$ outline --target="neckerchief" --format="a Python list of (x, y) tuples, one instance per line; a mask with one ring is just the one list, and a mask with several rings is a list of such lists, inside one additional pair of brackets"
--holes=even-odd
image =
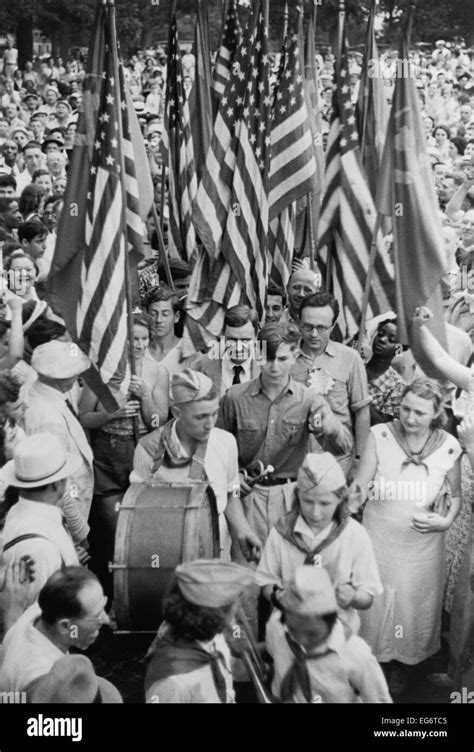
[(287, 642), (294, 657), (293, 663), (283, 678), (280, 691), (281, 700), (284, 702), (293, 702), (298, 686), (300, 687), (307, 703), (312, 703), (311, 681), (309, 671), (307, 664), (307, 656), (305, 652), (298, 643), (293, 640), (286, 630), (285, 635)]
[(225, 665), (224, 655), (220, 652), (215, 650), (211, 653), (207, 651), (196, 642), (190, 642), (183, 640), (173, 640), (171, 636), (165, 636), (160, 638), (157, 636), (151, 646), (145, 659), (149, 662), (145, 680), (145, 692), (149, 689), (154, 683), (172, 676), (189, 673), (205, 665), (210, 665), (216, 690), (221, 702), (225, 705), (227, 697), (226, 683), (221, 667), (220, 660)]
[(166, 424), (161, 430), (149, 434), (141, 440), (141, 445), (154, 461), (151, 471), (154, 474), (163, 464), (167, 467), (181, 467), (190, 465), (189, 478), (193, 480), (207, 480), (207, 476), (204, 468), (204, 461), (207, 448), (207, 441), (203, 442), (198, 442), (193, 455), (185, 458), (179, 456), (179, 451), (173, 438), (172, 433), (172, 427), (176, 422), (176, 418)]
[(440, 447), (444, 442), (446, 438), (445, 432), (437, 428), (433, 429), (431, 435), (420, 452), (413, 452), (409, 446), (401, 423), (398, 419), (386, 424), (397, 442), (408, 457), (402, 463), (401, 469), (411, 464), (424, 467), (428, 475), (430, 470), (424, 461)]
[(275, 526), (276, 530), (287, 540), (306, 555), (304, 565), (314, 565), (316, 556), (324, 549), (333, 543), (343, 531), (347, 524), (349, 517), (348, 512), (341, 509), (341, 505), (336, 509), (335, 520), (337, 524), (335, 529), (331, 532), (329, 536), (319, 543), (316, 548), (312, 548), (305, 543), (306, 542), (293, 532), (300, 512), (296, 502), (291, 511), (279, 519)]

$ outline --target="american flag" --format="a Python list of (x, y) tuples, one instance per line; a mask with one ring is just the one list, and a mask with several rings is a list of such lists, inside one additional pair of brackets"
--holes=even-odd
[[(337, 77), (333, 103), (333, 114), (328, 139), (323, 194), (318, 229), (319, 266), (324, 276), (330, 273), (333, 292), (341, 305), (341, 316), (338, 323), (344, 340), (350, 339), (357, 333), (360, 323), (365, 282), (369, 265), (370, 248), (376, 220), (376, 211), (368, 183), (361, 161), (356, 120), (350, 92), (347, 55), (343, 45), (339, 73)], [(394, 288), (393, 273), (379, 233), (377, 240), (377, 251), (367, 312), (367, 320), (392, 308)], [(328, 270), (329, 250), (333, 244), (331, 270)]]
[(162, 146), (168, 168), (169, 197), (170, 250), (188, 262), (191, 258), (196, 246), (196, 238), (192, 218), (192, 205), (197, 193), (197, 179), (194, 160), (194, 152), (190, 121), (189, 103), (185, 96), (175, 9), (171, 17), (169, 36), (166, 98), (165, 131)]
[[(248, 25), (234, 62), (218, 112), (203, 178), (199, 187), (194, 214), (195, 227), (207, 252), (215, 259), (222, 254), (248, 301), (259, 313), (263, 313), (267, 275), (268, 192), (268, 177), (270, 157), (270, 117), (271, 113), (270, 68), (267, 47), (268, 36), (263, 11), (259, 1), (252, 22)], [(221, 302), (214, 293), (212, 299)]]
[(272, 115), (271, 146), (271, 157), (269, 181), (269, 210), (270, 226), (269, 237), (270, 275), (275, 282), (286, 287), (290, 275), (295, 241), (296, 202), (312, 190), (316, 167), (303, 85), (303, 77), (301, 67), (301, 52), (296, 34), (291, 40), (287, 40), (283, 51), (278, 81), (275, 90)]
[(241, 38), (241, 29), (238, 16), (237, 5), (237, 0), (228, 0), (228, 7), (224, 7), (224, 21), (222, 30), (221, 39), (214, 66), (212, 78), (212, 83), (214, 99), (217, 109), (220, 98), (223, 96), (227, 80), (229, 78), (233, 60)]
[[(128, 262), (125, 229), (121, 219), (126, 212), (134, 216), (134, 199), (138, 200), (135, 176), (127, 174), (127, 170), (133, 170), (133, 161), (126, 166), (126, 174), (122, 175), (122, 159), (126, 152), (125, 144), (129, 138), (129, 132), (123, 80), (110, 49), (113, 41), (109, 38), (106, 48), (104, 79), (93, 151), (89, 174), (89, 182), (86, 204), (85, 250), (81, 270), (81, 295), (78, 301), (76, 320), (76, 328), (79, 341), (98, 370), (103, 382), (121, 384), (125, 381), (128, 369), (127, 346), (128, 341), (126, 283), (125, 267)], [(123, 192), (122, 181), (126, 184), (127, 194)]]

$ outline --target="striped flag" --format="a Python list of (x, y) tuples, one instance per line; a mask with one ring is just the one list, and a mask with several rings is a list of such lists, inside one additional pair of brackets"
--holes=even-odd
[(389, 113), (385, 92), (385, 88), (380, 69), (380, 60), (375, 38), (374, 24), (377, 0), (372, 0), (366, 37), (365, 53), (362, 67), (358, 101), (356, 107), (356, 111), (361, 147), (361, 156), (373, 197), (375, 198), (377, 184), (385, 140)]
[(304, 92), (300, 49), (297, 35), (286, 41), (282, 55), (278, 81), (275, 89), (272, 116), (271, 145), (271, 158), (269, 180), (269, 215), (270, 221), (269, 242), (269, 256), (270, 276), (277, 284), (286, 287), (291, 271), (295, 239), (296, 211), (296, 202), (312, 190), (316, 169), (312, 140)]
[(48, 282), (52, 297), (73, 339), (92, 360), (93, 367), (85, 378), (110, 413), (119, 406), (109, 388), (126, 392), (129, 384), (127, 313), (129, 309), (127, 298), (127, 277), (136, 279), (136, 262), (141, 256), (142, 227), (140, 213), (139, 190), (135, 168), (134, 148), (122, 68), (117, 57), (114, 7), (101, 5), (97, 12), (90, 53), (85, 87), (88, 92), (78, 125), (78, 137), (73, 152), (63, 211), (58, 229), (58, 239)]
[[(376, 220), (375, 206), (361, 162), (356, 121), (350, 93), (347, 54), (343, 45), (333, 104), (333, 114), (328, 138), (325, 173), (318, 231), (318, 266), (325, 277), (330, 272), (333, 291), (341, 306), (341, 314), (338, 324), (344, 340), (352, 338), (358, 331), (360, 323), (365, 281), (368, 269), (370, 248)], [(367, 319), (391, 309), (393, 301), (393, 272), (383, 247), (381, 232), (377, 239), (378, 246), (367, 310)], [(328, 271), (329, 250), (333, 242), (332, 259)]]
[[(270, 68), (267, 46), (268, 35), (261, 0), (257, 5), (253, 18), (247, 27), (235, 59), (218, 112), (204, 174), (199, 187), (194, 213), (196, 231), (209, 255), (216, 259), (222, 254), (229, 265), (235, 280), (240, 286), (249, 304), (263, 315), (267, 279), (268, 177), (270, 157), (270, 117), (271, 113)], [(220, 302), (214, 293), (213, 300)]]
[(237, 8), (237, 0), (228, 0), (228, 4), (224, 5), (223, 18), (223, 23), (220, 43), (216, 58), (212, 76), (212, 84), (214, 108), (217, 115), (220, 100), (224, 93), (227, 81), (230, 75), (232, 64), (241, 39), (241, 30)]
[(419, 341), (417, 329), (412, 327), (411, 320), (417, 306), (428, 306), (434, 315), (427, 325), (446, 350), (446, 338), (440, 281), (445, 271), (446, 262), (441, 232), (438, 204), (435, 194), (427, 148), (426, 138), (412, 64), (409, 60), (408, 40), (405, 32), (402, 39), (391, 111), (380, 174), (380, 180), (377, 193), (377, 206), (380, 212), (392, 219), (393, 251), (395, 269), (397, 326), (400, 342), (410, 345), (417, 361), (425, 373), (435, 378), (441, 376), (424, 355)]
[(196, 239), (192, 218), (192, 206), (197, 194), (197, 179), (194, 160), (194, 151), (190, 120), (189, 102), (185, 96), (176, 18), (175, 2), (172, 7), (169, 33), (166, 96), (165, 127), (162, 148), (168, 168), (169, 189), (168, 193), (169, 207), (169, 252), (189, 262), (195, 249)]

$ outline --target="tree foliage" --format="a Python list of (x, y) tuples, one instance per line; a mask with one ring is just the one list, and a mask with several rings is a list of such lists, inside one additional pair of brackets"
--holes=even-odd
[[(38, 28), (53, 41), (54, 51), (64, 54), (72, 46), (87, 46), (97, 0), (14, 0), (0, 0), (0, 27), (6, 32), (16, 33), (20, 51), (31, 49), (32, 28)], [(140, 48), (167, 41), (171, 0), (116, 0), (118, 38), (125, 56)], [(412, 36), (412, 41), (434, 42), (440, 36), (447, 40), (468, 35), (467, 43), (474, 46), (474, 2), (463, 0), (417, 0)], [(345, 0), (346, 29), (350, 44), (359, 44), (363, 41), (370, 0)], [(387, 17), (382, 41), (396, 43), (411, 0), (381, 0), (380, 9)], [(317, 41), (324, 44), (333, 39), (338, 22), (339, 0), (320, 0), (317, 10)], [(196, 14), (197, 0), (177, 0), (179, 33), (183, 41), (192, 41)], [(285, 0), (270, 0), (270, 47), (275, 50), (279, 48), (283, 32)], [(209, 15), (212, 47), (217, 47), (220, 32), (223, 0), (207, 0)], [(288, 0), (290, 11), (290, 29), (295, 27), (297, 0)], [(307, 16), (312, 5), (312, 0), (299, 0), (303, 5)], [(241, 7), (241, 14), (244, 21), (249, 12)]]

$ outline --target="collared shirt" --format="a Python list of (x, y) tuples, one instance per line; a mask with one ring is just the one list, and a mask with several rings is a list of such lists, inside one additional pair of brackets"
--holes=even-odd
[(226, 390), (233, 385), (233, 381), (235, 373), (234, 368), (235, 366), (239, 366), (244, 370), (240, 372), (240, 383), (248, 383), (251, 379), (251, 360), (250, 358), (243, 362), (238, 364), (233, 363), (229, 358), (223, 358), (222, 365), (221, 377)]
[[(353, 588), (374, 595), (382, 594), (383, 590), (371, 541), (367, 532), (355, 519), (349, 519), (341, 534), (329, 545), (321, 550), (320, 557), (314, 564), (326, 569), (334, 586), (350, 583)], [(261, 587), (276, 584), (283, 588), (291, 580), (297, 567), (304, 565), (306, 554), (285, 538), (273, 527), (266, 541), (256, 572), (256, 582)], [(360, 622), (357, 610), (351, 607), (341, 610), (339, 618), (350, 626), (355, 633), (359, 630)], [(295, 532), (307, 534), (311, 532), (302, 519)]]
[(34, 602), (22, 615), (6, 634), (0, 653), (0, 686), (2, 691), (23, 691), (33, 682), (48, 673), (56, 662), (66, 655), (34, 626), (41, 614), (41, 610), (38, 604)]
[(63, 517), (60, 507), (24, 499), (20, 496), (19, 501), (7, 512), (3, 534), (3, 539), (5, 544), (21, 535), (33, 533), (44, 537), (38, 538), (31, 538), (16, 544), (4, 553), (4, 558), (7, 563), (19, 562), (22, 556), (29, 555), (35, 562), (35, 581), (29, 585), (29, 604), (35, 600), (49, 576), (59, 569), (64, 561), (67, 566), (80, 564), (70, 536), (63, 524)]
[(315, 548), (324, 540), (329, 536), (333, 529), (335, 524), (336, 523), (332, 522), (322, 530), (316, 533), (310, 528), (303, 517), (299, 514), (294, 529), (294, 533), (299, 535), (305, 543), (313, 548)]
[[(322, 403), (322, 398), (306, 387), (290, 378), (286, 387), (273, 402), (263, 391), (260, 376), (246, 384), (236, 385), (230, 388), (221, 400), (217, 425), (236, 436), (239, 452), (239, 467), (248, 467), (260, 459), (266, 467), (270, 463), (274, 468), (274, 475), (283, 478), (295, 478), (309, 449), (310, 434), (309, 427), (309, 420), (313, 413)], [(348, 448), (345, 434), (344, 445), (343, 451)]]
[[(315, 703), (388, 703), (392, 702), (382, 670), (366, 642), (355, 634), (346, 638), (342, 623), (337, 621), (330, 634), (323, 644), (309, 654), (306, 662), (310, 677), (312, 694)], [(266, 642), (267, 650), (273, 658), (275, 672), (271, 690), (279, 698), (283, 680), (295, 659), (286, 639), (284, 627), (281, 623), (279, 613), (274, 611), (267, 625)], [(296, 688), (293, 701), (297, 703), (306, 703), (301, 688)]]
[(325, 351), (314, 358), (305, 354), (301, 346), (292, 370), (292, 375), (295, 380), (303, 384), (310, 385), (326, 398), (336, 416), (340, 419), (342, 423), (352, 429), (352, 414), (370, 404), (371, 398), (369, 394), (366, 371), (362, 360), (358, 352), (354, 349), (329, 340)]

